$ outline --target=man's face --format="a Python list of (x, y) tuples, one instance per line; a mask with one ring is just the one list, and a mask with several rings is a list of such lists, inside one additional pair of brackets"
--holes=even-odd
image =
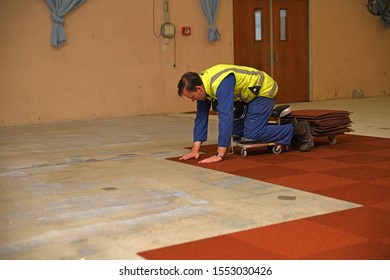
[(206, 98), (206, 94), (203, 86), (197, 86), (195, 90), (196, 91), (186, 91), (188, 90), (184, 88), (182, 92), (182, 95), (192, 100), (192, 101), (199, 100), (205, 100)]

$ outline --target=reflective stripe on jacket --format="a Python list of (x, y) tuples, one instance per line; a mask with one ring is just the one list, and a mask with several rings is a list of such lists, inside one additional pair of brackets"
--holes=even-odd
[(230, 74), (234, 74), (236, 79), (236, 85), (234, 91), (234, 101), (240, 101), (249, 102), (258, 96), (270, 98), (275, 98), (278, 90), (278, 85), (268, 74), (264, 72), (251, 67), (231, 65), (229, 64), (219, 64), (203, 71), (200, 75), (209, 100), (215, 100), (218, 87), (222, 80)]

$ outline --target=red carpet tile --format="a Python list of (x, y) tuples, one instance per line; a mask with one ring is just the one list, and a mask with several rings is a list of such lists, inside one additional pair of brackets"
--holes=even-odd
[[(180, 162), (194, 165), (302, 190), (363, 205), (357, 208), (248, 230), (150, 250), (138, 254), (147, 259), (188, 259), (192, 260), (231, 259), (337, 259), (363, 260), (380, 259), (390, 259), (390, 139), (351, 135), (339, 135), (337, 144), (329, 145), (327, 137), (319, 137), (315, 139), (316, 146), (312, 151), (305, 153), (297, 151), (286, 151), (276, 156), (265, 149), (248, 150), (248, 156), (244, 158), (236, 154), (230, 155), (220, 163), (208, 165), (200, 165), (194, 160)], [(215, 144), (202, 147), (204, 153), (201, 158), (207, 157), (216, 151)], [(178, 161), (177, 157), (168, 160)]]
[(319, 260), (331, 260), (335, 259), (340, 260), (376, 260), (387, 260), (390, 253), (390, 246), (386, 244), (375, 242), (362, 242), (354, 245), (342, 247), (337, 249), (324, 251), (305, 256), (306, 257), (302, 259)]
[(339, 212), (307, 218), (307, 220), (319, 223), (361, 236), (376, 241), (390, 236), (390, 216), (388, 211), (387, 211), (366, 206)]
[(141, 256), (147, 259), (169, 259), (192, 260), (231, 260), (229, 259), (245, 260), (258, 259), (259, 254), (274, 259), (285, 259), (282, 255), (268, 251), (262, 249), (235, 238), (227, 235), (222, 236), (214, 237), (194, 242), (185, 243), (178, 246), (171, 246), (155, 250), (140, 253)]
[(242, 232), (231, 234), (232, 236), (255, 246), (259, 246), (271, 252), (277, 252), (282, 255), (287, 259), (299, 259), (315, 253), (320, 252), (337, 249), (343, 247), (368, 241), (366, 238), (329, 226), (314, 222), (304, 219), (292, 222), (288, 222)]
[(352, 184), (339, 186), (317, 190), (317, 193), (329, 197), (331, 197), (359, 204), (366, 205), (370, 205), (378, 203), (390, 201), (390, 187), (385, 187), (368, 183), (354, 183)]

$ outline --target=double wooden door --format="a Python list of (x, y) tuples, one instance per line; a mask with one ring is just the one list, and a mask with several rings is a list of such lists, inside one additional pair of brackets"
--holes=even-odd
[(309, 73), (308, 58), (309, 54), (308, 39), (308, 0), (233, 0), (234, 36), (234, 56), (235, 64), (242, 65), (251, 66), (268, 73), (278, 82), (279, 88), (277, 99), (278, 103), (309, 101)]

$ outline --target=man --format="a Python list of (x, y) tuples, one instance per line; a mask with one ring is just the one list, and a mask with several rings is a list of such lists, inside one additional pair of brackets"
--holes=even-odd
[[(267, 124), (275, 103), (278, 87), (277, 83), (266, 73), (251, 67), (224, 64), (220, 64), (203, 71), (200, 75), (194, 72), (187, 72), (181, 78), (177, 86), (179, 96), (185, 96), (193, 101), (197, 100), (197, 110), (193, 134), (193, 144), (191, 152), (183, 156), (179, 160), (198, 159), (201, 143), (207, 140), (208, 120), (211, 104), (218, 101), (217, 107), (219, 124), (218, 147), (216, 154), (201, 161), (198, 163), (210, 163), (222, 161), (230, 144), (230, 139), (232, 134), (243, 136), (244, 138), (264, 142), (272, 142), (290, 146), (293, 135), (297, 136), (301, 143), (299, 150), (303, 152), (308, 151), (315, 145), (310, 131), (310, 127), (307, 121), (300, 122), (294, 126), (290, 124), (282, 125)], [(239, 125), (233, 125), (234, 101), (239, 101), (247, 103), (248, 107), (246, 118)]]

